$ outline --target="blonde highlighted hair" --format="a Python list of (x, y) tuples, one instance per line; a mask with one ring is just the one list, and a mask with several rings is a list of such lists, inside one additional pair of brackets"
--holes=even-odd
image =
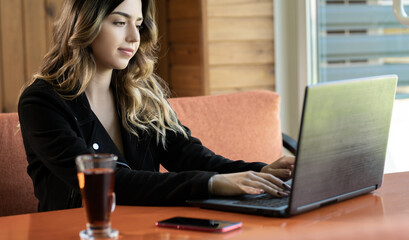
[[(125, 69), (113, 71), (111, 85), (115, 90), (116, 98), (122, 118), (122, 123), (126, 129), (138, 137), (138, 129), (147, 132), (153, 131), (156, 135), (157, 144), (162, 143), (166, 148), (166, 135), (169, 130), (176, 133), (180, 133), (187, 137), (185, 130), (179, 123), (175, 114), (166, 99), (169, 91), (164, 82), (153, 72), (157, 60), (156, 55), (157, 50), (158, 32), (155, 22), (155, 5), (153, 0), (141, 0), (144, 20), (140, 32), (141, 38), (140, 47)], [(124, 0), (112, 0), (108, 1), (94, 0), (66, 0), (63, 6), (61, 16), (54, 28), (53, 43), (52, 47), (45, 57), (39, 72), (33, 76), (33, 80), (38, 79), (43, 79), (53, 86), (60, 95), (66, 99), (74, 99), (83, 93), (94, 75), (96, 70), (96, 66), (90, 45), (100, 32), (102, 21)]]

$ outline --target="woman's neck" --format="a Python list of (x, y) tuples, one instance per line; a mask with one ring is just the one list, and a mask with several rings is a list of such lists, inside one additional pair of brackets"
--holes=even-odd
[(89, 83), (85, 91), (88, 99), (91, 103), (95, 103), (100, 102), (104, 99), (111, 94), (110, 87), (111, 84), (112, 70), (103, 72), (97, 71), (94, 76)]

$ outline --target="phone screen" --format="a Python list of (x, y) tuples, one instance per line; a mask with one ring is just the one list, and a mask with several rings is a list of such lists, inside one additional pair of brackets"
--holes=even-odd
[(181, 229), (196, 230), (200, 231), (221, 232), (225, 232), (240, 228), (243, 224), (240, 222), (234, 222), (217, 220), (205, 219), (194, 218), (178, 217), (174, 217), (172, 218), (156, 222), (156, 226), (161, 227), (165, 227)]

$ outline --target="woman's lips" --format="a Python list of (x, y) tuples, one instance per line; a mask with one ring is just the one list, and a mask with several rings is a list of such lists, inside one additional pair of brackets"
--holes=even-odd
[(119, 48), (118, 50), (122, 53), (127, 56), (132, 56), (134, 51), (132, 48)]

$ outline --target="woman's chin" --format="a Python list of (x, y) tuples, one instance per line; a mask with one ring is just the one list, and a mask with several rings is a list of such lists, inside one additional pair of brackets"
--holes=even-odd
[(124, 65), (120, 64), (122, 65), (118, 65), (113, 68), (116, 70), (123, 70), (127, 68), (128, 66), (128, 64), (122, 64)]

